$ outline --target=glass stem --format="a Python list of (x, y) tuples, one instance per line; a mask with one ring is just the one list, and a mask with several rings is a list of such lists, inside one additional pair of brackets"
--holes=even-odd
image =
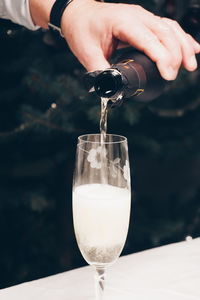
[(104, 291), (105, 285), (105, 268), (100, 268), (96, 267), (95, 282), (95, 288), (96, 296), (96, 300), (103, 300)]

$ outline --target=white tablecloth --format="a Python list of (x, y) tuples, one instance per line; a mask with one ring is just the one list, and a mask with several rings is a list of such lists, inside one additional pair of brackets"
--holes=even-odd
[[(200, 238), (189, 241), (186, 241), (157, 248), (122, 257), (107, 271), (107, 282), (105, 294), (105, 300), (186, 300), (200, 300)], [(93, 280), (94, 270), (90, 267), (84, 267), (82, 268), (26, 283), (5, 289), (0, 290), (0, 300), (94, 300), (94, 285)]]

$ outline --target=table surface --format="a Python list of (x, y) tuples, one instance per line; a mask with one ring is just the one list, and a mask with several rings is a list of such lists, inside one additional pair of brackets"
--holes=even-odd
[[(112, 266), (107, 270), (107, 276), (105, 296), (105, 300), (194, 300), (200, 300), (200, 238), (173, 244), (137, 253), (122, 257)], [(5, 289), (0, 290), (0, 300), (94, 300), (94, 271), (92, 267), (84, 267), (52, 276), (29, 282)]]

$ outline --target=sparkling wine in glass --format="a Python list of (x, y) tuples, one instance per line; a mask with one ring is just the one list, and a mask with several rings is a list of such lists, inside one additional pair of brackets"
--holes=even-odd
[(103, 142), (100, 134), (81, 135), (78, 139), (73, 188), (73, 219), (76, 238), (80, 250), (87, 263), (95, 267), (96, 273), (95, 279), (96, 285), (96, 300), (102, 300), (104, 291), (105, 273), (106, 268), (117, 260), (124, 246), (127, 235), (129, 223), (131, 198), (130, 177), (130, 173), (127, 140), (124, 136), (106, 134)]

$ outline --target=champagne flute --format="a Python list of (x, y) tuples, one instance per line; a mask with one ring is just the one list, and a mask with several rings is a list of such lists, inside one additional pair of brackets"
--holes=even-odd
[(105, 279), (105, 271), (107, 267), (115, 262), (121, 253), (124, 246), (128, 230), (130, 214), (131, 193), (130, 182), (130, 174), (127, 139), (123, 136), (107, 134), (102, 142), (101, 134), (90, 134), (81, 136), (78, 139), (73, 187), (73, 219), (76, 238), (80, 250), (87, 263), (95, 267), (96, 273), (95, 279), (96, 293), (96, 300), (102, 300), (103, 296)]

